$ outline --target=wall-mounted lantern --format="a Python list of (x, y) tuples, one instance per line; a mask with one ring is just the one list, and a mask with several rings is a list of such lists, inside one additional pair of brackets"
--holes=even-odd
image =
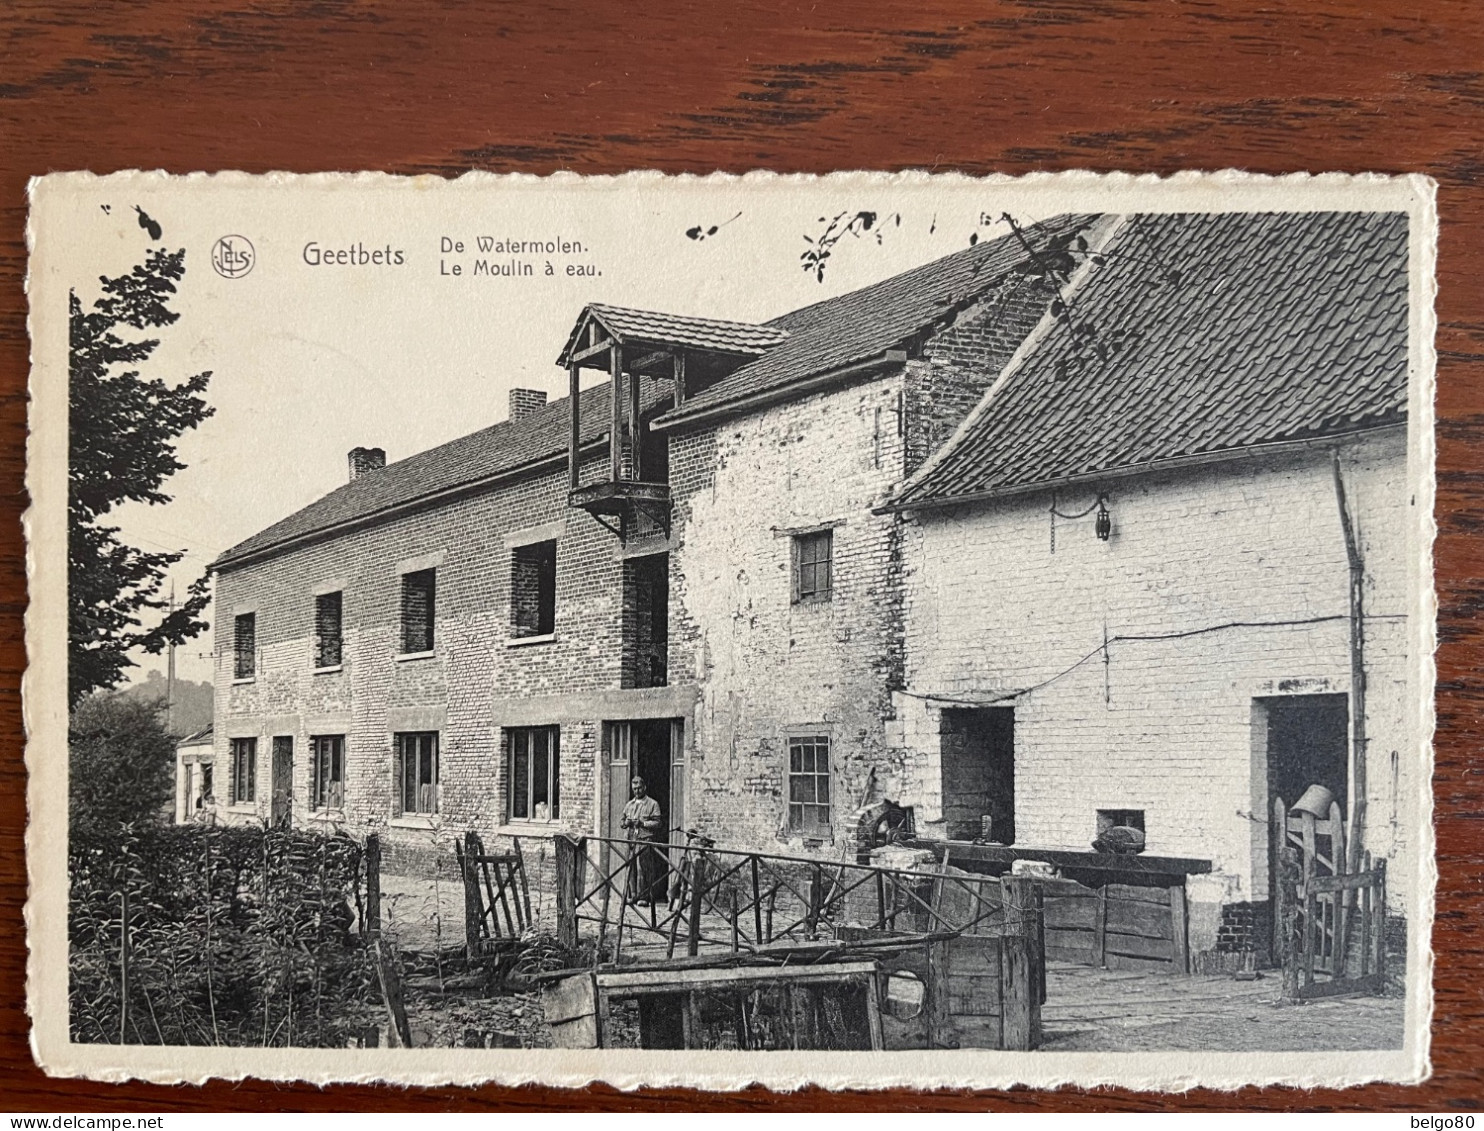
[(1111, 518), (1104, 497), (1099, 497), (1095, 525), (1097, 537), (1103, 541), (1108, 541), (1111, 534)]

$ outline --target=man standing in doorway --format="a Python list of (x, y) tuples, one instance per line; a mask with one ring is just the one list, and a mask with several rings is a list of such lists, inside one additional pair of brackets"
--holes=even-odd
[(653, 904), (663, 891), (664, 858), (654, 844), (659, 837), (662, 826), (662, 814), (658, 802), (648, 795), (645, 780), (636, 774), (631, 781), (631, 799), (626, 803), (621, 816), (621, 824), (631, 845), (630, 897), (633, 903)]

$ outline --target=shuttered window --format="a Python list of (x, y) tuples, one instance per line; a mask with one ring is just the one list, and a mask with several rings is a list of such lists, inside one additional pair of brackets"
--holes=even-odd
[(401, 599), (402, 653), (409, 654), (433, 651), (434, 646), (434, 630), (436, 603), (436, 569), (426, 569), (402, 575)]
[(793, 540), (794, 552), (794, 584), (793, 601), (798, 602), (830, 600), (832, 593), (833, 530), (824, 530), (796, 536)]
[(255, 677), (256, 646), (255, 613), (243, 613), (236, 616), (234, 622), (234, 656), (233, 679), (249, 679)]
[(560, 767), (559, 762), (559, 728), (553, 727), (513, 728), (509, 730), (509, 819), (539, 821), (556, 820), (559, 816)]
[(438, 813), (439, 793), (439, 753), (437, 732), (398, 733), (395, 737), (395, 791), (398, 814), (414, 814), (430, 815)]
[(315, 811), (340, 810), (344, 807), (345, 740), (344, 735), (311, 736), (310, 759), (310, 786), (312, 807)]
[(255, 738), (232, 738), (230, 746), (230, 781), (229, 803), (235, 805), (250, 804), (255, 802), (257, 746)]
[(338, 592), (317, 595), (315, 602), (315, 668), (336, 667), (342, 665), (342, 594)]
[(831, 836), (830, 813), (831, 788), (830, 773), (830, 740), (828, 736), (817, 735), (789, 739), (789, 793), (788, 822), (790, 831), (813, 837), (827, 837)]

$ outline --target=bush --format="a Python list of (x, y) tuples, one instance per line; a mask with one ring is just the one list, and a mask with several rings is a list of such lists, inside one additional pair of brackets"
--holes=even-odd
[(70, 845), (70, 1016), (73, 1041), (181, 1045), (343, 1046), (378, 998), (367, 952), (352, 927), (361, 918), (364, 863), (361, 847), (345, 836), (256, 828), (150, 826), (130, 828), (111, 836), (73, 833)]
[(157, 824), (170, 818), (174, 787), (175, 741), (165, 730), (157, 703), (99, 693), (82, 701), (71, 716), (69, 731), (69, 829), (75, 836), (115, 835), (121, 825)]

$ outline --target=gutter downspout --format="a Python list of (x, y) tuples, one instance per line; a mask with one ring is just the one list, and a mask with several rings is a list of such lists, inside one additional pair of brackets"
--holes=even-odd
[(1351, 767), (1350, 828), (1347, 853), (1347, 870), (1352, 873), (1359, 870), (1366, 819), (1366, 769), (1367, 763), (1364, 601), (1365, 568), (1347, 501), (1338, 448), (1331, 451), (1336, 498), (1347, 557), (1349, 590), (1349, 615), (1350, 627), (1352, 763)]

